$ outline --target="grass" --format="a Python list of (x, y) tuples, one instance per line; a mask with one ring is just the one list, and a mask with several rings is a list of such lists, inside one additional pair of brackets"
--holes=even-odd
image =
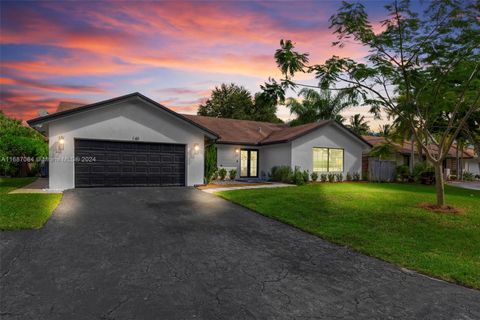
[(61, 199), (62, 194), (7, 194), (11, 191), (33, 182), (36, 178), (0, 178), (0, 230), (7, 230), (30, 229), (37, 229), (42, 227), (49, 218)]
[(430, 186), (402, 184), (354, 183), (322, 183), (298, 187), (240, 190), (217, 192), (220, 196), (272, 218), (276, 219), (333, 242), (348, 246), (363, 253), (445, 280), (480, 289), (480, 191), (469, 190), (446, 186), (446, 199), (448, 204), (461, 208), (464, 213), (456, 215), (439, 214), (418, 207), (419, 202), (435, 202), (435, 189)]

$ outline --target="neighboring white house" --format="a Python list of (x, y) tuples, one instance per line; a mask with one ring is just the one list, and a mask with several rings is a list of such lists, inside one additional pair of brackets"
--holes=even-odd
[(239, 178), (253, 179), (266, 177), (273, 166), (285, 165), (311, 171), (343, 173), (361, 173), (362, 153), (370, 148), (370, 144), (343, 126), (333, 121), (323, 121), (295, 127), (285, 125), (262, 122), (183, 115), (177, 113), (138, 93), (135, 93), (84, 106), (67, 107), (55, 113), (29, 120), (29, 125), (46, 134), (49, 140), (50, 159), (49, 164), (49, 188), (60, 190), (79, 187), (130, 186), (191, 186), (204, 183), (204, 151), (207, 144), (215, 143), (217, 147), (217, 165), (228, 169), (235, 168)]

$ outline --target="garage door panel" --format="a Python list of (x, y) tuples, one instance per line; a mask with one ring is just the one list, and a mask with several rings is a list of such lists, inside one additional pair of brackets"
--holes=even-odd
[(75, 181), (76, 187), (102, 187), (125, 186), (183, 186), (185, 182), (185, 145), (147, 143), (87, 140), (75, 140), (75, 156), (80, 159), (88, 157), (96, 159), (91, 162), (75, 162)]

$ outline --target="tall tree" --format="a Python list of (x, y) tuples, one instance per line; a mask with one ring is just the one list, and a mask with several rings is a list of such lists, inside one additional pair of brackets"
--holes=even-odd
[(299, 93), (301, 100), (298, 100), (294, 98), (288, 98), (285, 103), (286, 107), (289, 108), (292, 114), (296, 115), (296, 119), (292, 120), (291, 125), (293, 126), (324, 120), (332, 119), (338, 121), (339, 123), (343, 123), (345, 118), (339, 113), (349, 107), (352, 103), (348, 96), (341, 92), (334, 94), (328, 90), (316, 90), (307, 88), (303, 88)]
[(211, 97), (203, 104), (199, 106), (198, 115), (227, 118), (244, 119), (248, 118), (253, 108), (252, 96), (249, 91), (244, 88), (233, 83), (229, 84), (224, 83), (219, 87), (215, 87), (211, 94)]
[(200, 105), (197, 114), (204, 116), (249, 120), (273, 122), (282, 122), (276, 115), (277, 107), (277, 101), (270, 96), (263, 93), (256, 93), (254, 99), (248, 90), (241, 86), (232, 83), (230, 84), (223, 84), (212, 91), (211, 96), (204, 104)]
[[(376, 33), (362, 4), (343, 2), (337, 13), (329, 20), (338, 40), (332, 44), (341, 48), (348, 42), (353, 42), (369, 49), (368, 53), (361, 62), (348, 58), (333, 56), (323, 64), (307, 66), (305, 59), (300, 60), (301, 67), (298, 72), (306, 71), (315, 73), (321, 87), (341, 90), (361, 99), (364, 105), (369, 105), (373, 113), (378, 114), (383, 110), (393, 115), (409, 128), (413, 138), (435, 169), (437, 196), (437, 205), (445, 206), (443, 173), (442, 164), (453, 142), (475, 112), (480, 111), (480, 19), (480, 7), (477, 1), (445, 0), (432, 0), (422, 15), (413, 11), (408, 0), (399, 0), (387, 5), (388, 17), (382, 21), (382, 29)], [(261, 87), (269, 94), (276, 95), (281, 99), (281, 90), (300, 85), (292, 80), (295, 68), (286, 68), (290, 75), (279, 82), (273, 80)], [(303, 57), (302, 53), (294, 52), (294, 47), (290, 46), (287, 50), (296, 54), (290, 54), (289, 66), (295, 66), (295, 57)]]
[(354, 132), (359, 135), (367, 135), (370, 130), (368, 123), (368, 122), (365, 121), (365, 117), (360, 114), (356, 114), (350, 117), (350, 123), (346, 126), (349, 128)]
[(256, 121), (260, 121), (276, 123), (282, 123), (283, 121), (276, 116), (277, 108), (277, 103), (276, 99), (272, 99), (272, 97), (263, 93), (264, 92), (257, 92), (254, 97), (253, 108), (250, 113), (248, 119)]

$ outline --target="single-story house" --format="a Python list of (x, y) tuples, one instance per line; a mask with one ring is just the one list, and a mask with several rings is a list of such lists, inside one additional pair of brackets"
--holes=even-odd
[[(480, 160), (472, 148), (466, 148), (463, 150), (457, 149), (457, 145), (453, 144), (450, 149), (448, 154), (443, 164), (444, 170), (448, 169), (451, 175), (457, 175), (457, 160), (460, 164), (460, 168), (475, 175), (480, 175)], [(377, 136), (365, 136), (361, 136), (373, 146), (389, 143), (398, 151), (385, 160), (391, 160), (396, 162), (397, 166), (404, 165), (410, 166), (410, 161), (412, 149), (412, 141), (405, 141), (401, 143), (387, 141), (385, 137)], [(425, 161), (426, 159), (425, 155), (419, 155), (417, 145), (414, 143), (414, 164), (418, 163), (420, 160)], [(368, 153), (366, 152), (363, 159), (363, 172), (368, 171)], [(432, 145), (430, 150), (436, 151), (436, 147)]]
[(266, 176), (273, 166), (284, 165), (312, 172), (361, 173), (362, 153), (372, 147), (369, 143), (343, 126), (333, 121), (324, 121), (293, 127), (284, 124), (184, 115), (175, 112), (139, 93), (133, 93), (108, 100), (81, 106), (64, 106), (57, 112), (29, 120), (28, 124), (46, 135), (49, 141), (49, 181), (51, 189), (66, 189), (79, 187), (130, 186), (192, 186), (204, 183), (204, 150), (208, 144), (217, 144), (217, 167), (236, 168), (238, 178), (259, 179)]

